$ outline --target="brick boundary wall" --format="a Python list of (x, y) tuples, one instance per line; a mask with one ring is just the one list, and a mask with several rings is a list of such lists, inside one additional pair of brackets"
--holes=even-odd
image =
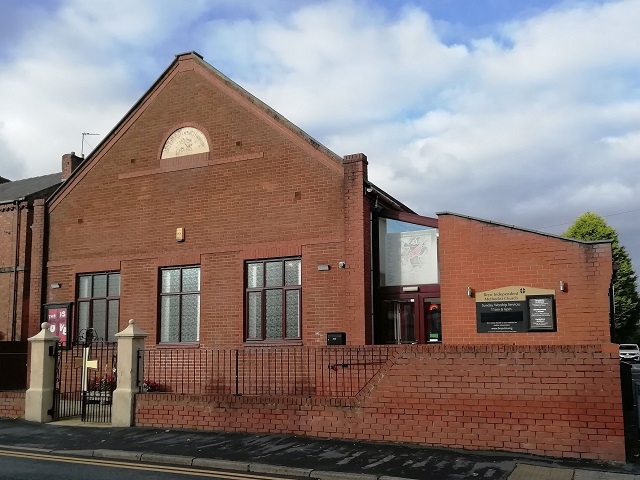
[(25, 391), (0, 391), (0, 418), (23, 418), (25, 411)]
[(561, 345), (547, 346), (505, 345), (427, 345), (398, 347), (398, 355), (389, 361), (357, 397), (349, 399), (282, 397), (272, 398), (145, 393), (136, 395), (136, 425), (145, 426), (289, 434), (371, 441), (400, 442), (468, 449), (499, 450), (560, 457), (584, 458), (611, 461), (625, 461), (625, 451), (618, 354), (614, 344), (601, 345)]

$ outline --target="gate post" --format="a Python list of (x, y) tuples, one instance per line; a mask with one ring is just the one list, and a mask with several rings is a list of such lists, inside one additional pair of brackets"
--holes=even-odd
[(30, 362), (30, 379), (29, 386), (25, 396), (25, 419), (32, 422), (45, 423), (53, 421), (54, 387), (54, 380), (56, 360), (55, 353), (56, 344), (60, 339), (50, 332), (48, 322), (43, 322), (39, 333), (27, 340), (31, 343)]
[(121, 332), (116, 334), (118, 345), (117, 368), (117, 389), (113, 392), (112, 403), (112, 426), (123, 427), (129, 427), (133, 425), (134, 417), (134, 403), (135, 395), (138, 390), (137, 382), (138, 372), (138, 351), (144, 347), (144, 339), (149, 335), (135, 326), (135, 320), (131, 319), (128, 327)]

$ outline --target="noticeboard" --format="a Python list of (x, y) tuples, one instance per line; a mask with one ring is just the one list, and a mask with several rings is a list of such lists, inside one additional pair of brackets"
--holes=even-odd
[(523, 332), (527, 331), (528, 326), (525, 321), (526, 313), (526, 302), (518, 301), (498, 302), (485, 302), (477, 304), (477, 329), (478, 333), (504, 333)]
[(535, 332), (556, 331), (555, 295), (554, 291), (522, 286), (510, 286), (484, 292), (479, 292), (476, 296), (476, 316), (478, 333), (512, 333)]
[(66, 348), (70, 347), (71, 331), (72, 305), (71, 301), (64, 303), (55, 303), (45, 304), (43, 309), (44, 313), (44, 320), (49, 323), (49, 329), (51, 333), (59, 337), (60, 340), (59, 345)]
[(555, 304), (553, 295), (533, 295), (527, 297), (527, 305), (529, 312), (529, 330), (534, 331), (555, 331)]

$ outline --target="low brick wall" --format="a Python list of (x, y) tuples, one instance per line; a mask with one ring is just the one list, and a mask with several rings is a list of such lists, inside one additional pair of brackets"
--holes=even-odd
[(138, 394), (136, 398), (136, 425), (171, 427), (234, 431), (279, 433), (360, 440), (411, 443), (469, 449), (500, 450), (552, 456), (624, 461), (625, 457), (624, 434), (620, 388), (619, 366), (616, 345), (563, 346), (468, 345), (460, 346), (426, 345), (401, 347), (357, 397), (348, 399), (188, 395), (154, 393)]
[(0, 391), (0, 418), (23, 418), (25, 411), (25, 391)]

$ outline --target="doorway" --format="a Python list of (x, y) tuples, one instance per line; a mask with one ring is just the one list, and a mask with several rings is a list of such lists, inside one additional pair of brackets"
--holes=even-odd
[(376, 332), (377, 343), (388, 344), (403, 344), (436, 343), (442, 341), (441, 313), (440, 299), (431, 297), (424, 294), (408, 294), (390, 295), (383, 298), (377, 315)]

